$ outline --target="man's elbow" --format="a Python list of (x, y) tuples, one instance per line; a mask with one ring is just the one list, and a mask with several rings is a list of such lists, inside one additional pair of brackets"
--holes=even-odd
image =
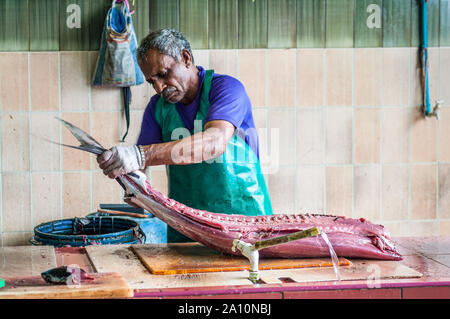
[(227, 148), (227, 144), (221, 143), (215, 143), (206, 148), (206, 152), (204, 152), (203, 157), (203, 161), (207, 161), (221, 156), (226, 152)]
[(227, 123), (226, 127), (222, 122), (222, 127), (208, 127), (205, 131), (203, 135), (203, 144), (204, 148), (203, 159), (204, 161), (213, 159), (222, 156), (226, 152), (228, 144), (234, 132), (234, 125)]
[(221, 156), (226, 152), (227, 148), (227, 144), (220, 144), (220, 146), (218, 147), (215, 155), (214, 158), (217, 157)]

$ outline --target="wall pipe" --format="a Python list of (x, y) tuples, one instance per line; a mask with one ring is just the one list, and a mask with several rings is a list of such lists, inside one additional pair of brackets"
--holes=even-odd
[(430, 116), (429, 88), (428, 65), (429, 67), (428, 56), (428, 31), (427, 24), (428, 26), (427, 15), (427, 4), (428, 0), (421, 0), (422, 8), (422, 49), (421, 47), (422, 53), (422, 63), (423, 75), (424, 95), (424, 99), (423, 103), (425, 116)]
[(442, 101), (437, 101), (432, 111), (431, 111), (429, 91), (429, 72), (428, 49), (428, 25), (427, 4), (428, 0), (421, 0), (421, 12), (422, 28), (421, 32), (422, 36), (422, 42), (420, 50), (420, 56), (422, 64), (422, 76), (423, 98), (423, 114), (427, 117), (436, 117), (439, 121), (439, 109)]

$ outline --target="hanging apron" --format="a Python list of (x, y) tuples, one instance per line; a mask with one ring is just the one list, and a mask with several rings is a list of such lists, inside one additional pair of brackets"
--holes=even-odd
[[(191, 207), (216, 213), (252, 215), (269, 215), (273, 213), (270, 199), (258, 158), (254, 152), (240, 136), (234, 134), (229, 142), (225, 153), (215, 159), (195, 164), (183, 165), (166, 165), (168, 179), (169, 197)], [(157, 102), (155, 109), (155, 118), (162, 129), (162, 136), (163, 142), (172, 142), (172, 131), (178, 128), (186, 128), (174, 104), (168, 102), (160, 97)], [(202, 132), (204, 129), (204, 120), (210, 107), (209, 94), (212, 80), (213, 70), (208, 70), (206, 73), (200, 98), (200, 104), (195, 120), (202, 123)], [(168, 242), (185, 242), (191, 240), (168, 226)], [(193, 129), (190, 134), (195, 134)]]

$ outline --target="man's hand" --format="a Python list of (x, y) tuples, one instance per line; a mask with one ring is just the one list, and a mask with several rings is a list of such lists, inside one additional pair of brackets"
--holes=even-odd
[(131, 146), (116, 146), (104, 152), (97, 157), (97, 161), (104, 174), (113, 179), (117, 177), (137, 170), (143, 168), (143, 162), (139, 148), (135, 145)]

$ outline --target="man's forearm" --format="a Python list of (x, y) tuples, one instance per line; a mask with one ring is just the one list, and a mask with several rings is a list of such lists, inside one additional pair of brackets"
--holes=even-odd
[[(155, 144), (139, 147), (135, 145), (127, 146), (115, 146), (110, 149), (105, 151), (97, 157), (97, 161), (104, 174), (111, 178), (114, 178), (148, 166), (159, 165), (182, 165), (198, 163), (215, 158), (221, 155), (225, 152), (227, 145), (234, 132), (234, 127), (231, 123), (221, 120), (206, 122), (204, 131), (182, 139), (166, 143)], [(145, 165), (142, 165), (144, 159), (142, 155), (142, 149), (143, 149), (145, 160)]]
[(163, 165), (184, 165), (198, 163), (214, 158), (221, 155), (225, 152), (228, 141), (223, 141), (223, 135), (206, 130), (206, 131), (197, 133), (191, 136), (175, 141), (164, 143), (154, 144), (143, 146), (146, 160), (146, 166)]

